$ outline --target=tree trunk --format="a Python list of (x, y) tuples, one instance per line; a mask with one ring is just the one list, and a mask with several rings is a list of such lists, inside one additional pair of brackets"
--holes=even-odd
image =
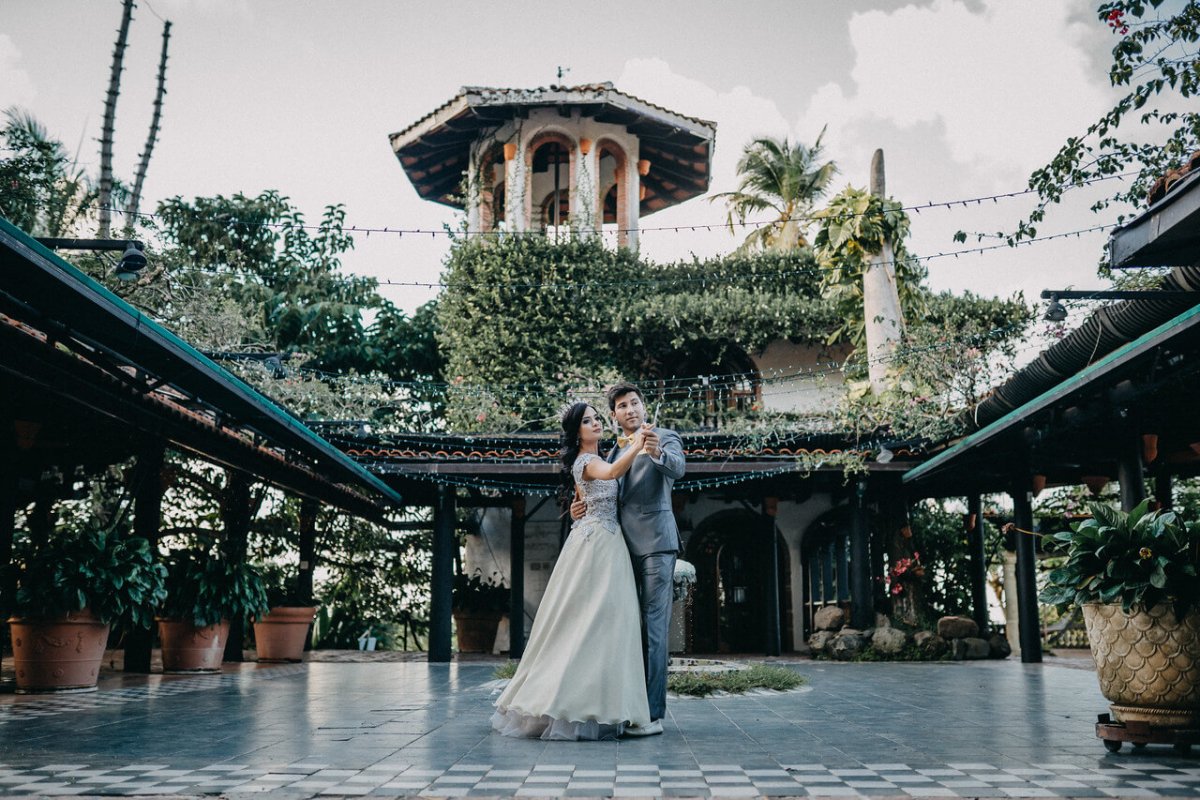
[(105, 111), (100, 142), (101, 146), (100, 180), (98, 200), (99, 208), (99, 238), (109, 238), (111, 223), (111, 207), (113, 183), (112, 162), (116, 106), (120, 88), (120, 80), (123, 69), (123, 61), (135, 0), (124, 0), (122, 21), (119, 29), (112, 62), (109, 88), (106, 96)]
[(132, 227), (136, 224), (144, 182), (148, 169), (149, 162), (159, 133), (163, 100), (165, 93), (165, 79), (171, 23), (165, 20), (162, 36), (162, 47), (158, 71), (156, 96), (153, 104), (154, 108), (146, 144), (140, 159), (131, 196), (126, 206), (126, 227)]

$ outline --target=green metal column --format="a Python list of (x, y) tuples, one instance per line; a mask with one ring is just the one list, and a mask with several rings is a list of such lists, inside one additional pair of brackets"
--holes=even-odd
[[(251, 482), (244, 474), (230, 471), (228, 475), (228, 482), (225, 492), (225, 535), (221, 545), (225, 555), (230, 561), (243, 562), (247, 559), (248, 538), (251, 519)], [(244, 662), (245, 619), (230, 619), (229, 631), (223, 658), (225, 662)]]
[(301, 500), (299, 515), (299, 559), (297, 581), (297, 589), (298, 599), (307, 606), (313, 602), (313, 577), (316, 564), (316, 520), (318, 509), (318, 502), (308, 497)]
[(439, 484), (434, 512), (434, 535), (432, 561), (430, 625), (428, 661), (433, 662), (450, 662), (452, 654), (452, 618), (452, 593), (454, 573), (454, 560), (456, 516), (456, 498), (454, 488)]
[(778, 498), (770, 496), (763, 501), (762, 529), (767, 551), (767, 568), (765, 594), (766, 622), (766, 635), (765, 656), (777, 656), (781, 654), (781, 615), (779, 599), (779, 583), (778, 576), (779, 570), (776, 525)]
[(510, 545), (510, 589), (511, 593), (510, 606), (509, 634), (510, 638), (509, 657), (513, 659), (521, 658), (525, 647), (524, 614), (525, 529), (526, 499), (522, 495), (513, 499), (511, 514)]
[[(161, 442), (149, 445), (138, 455), (136, 484), (134, 492), (134, 512), (133, 535), (147, 540), (150, 544), (152, 554), (157, 558), (157, 545), (159, 537), (164, 489), (162, 480), (165, 452)], [(153, 628), (145, 629), (137, 628), (127, 632), (124, 649), (124, 672), (149, 673), (151, 669), (151, 658), (155, 632)]]
[(1128, 513), (1145, 499), (1144, 468), (1142, 457), (1142, 441), (1140, 436), (1129, 433), (1119, 434), (1119, 448), (1117, 469), (1122, 509)]
[[(1037, 562), (1035, 536), (1016, 531), (1016, 570), (1019, 634), (1022, 663), (1040, 663), (1042, 659), (1041, 627), (1037, 593)], [(1012, 493), (1014, 509), (1014, 522), (1017, 528), (1027, 531), (1032, 530), (1033, 523), (1032, 508), (1032, 495), (1028, 488), (1015, 488)], [(1027, 475), (1024, 480), (1019, 482), (1020, 486), (1027, 487), (1030, 481)]]
[(986, 596), (986, 556), (984, 544), (984, 523), (982, 512), (981, 496), (976, 493), (968, 497), (968, 548), (970, 559), (970, 581), (973, 617), (979, 628), (980, 634), (986, 636), (988, 628), (988, 612)]
[(852, 489), (850, 513), (850, 547), (851, 627), (861, 631), (874, 626), (874, 598), (871, 585), (871, 569), (869, 551), (869, 527), (868, 510), (866, 501), (867, 483), (865, 479), (860, 478), (855, 481)]

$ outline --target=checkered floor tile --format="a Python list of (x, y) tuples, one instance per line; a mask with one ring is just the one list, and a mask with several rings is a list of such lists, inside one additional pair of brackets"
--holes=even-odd
[(814, 764), (780, 765), (774, 768), (753, 768), (724, 764), (702, 764), (694, 769), (668, 769), (650, 764), (601, 769), (565, 764), (539, 764), (530, 768), (512, 769), (464, 763), (439, 771), (401, 763), (381, 763), (363, 770), (337, 769), (321, 763), (297, 763), (267, 767), (223, 763), (188, 769), (162, 764), (132, 764), (116, 768), (83, 764), (50, 764), (29, 768), (0, 765), (0, 796), (191, 794), (261, 792), (286, 794), (399, 796), (411, 794), (442, 797), (505, 795), (521, 797), (580, 795), (631, 797), (703, 796), (720, 797), (763, 796), (886, 797), (1200, 797), (1200, 768), (1175, 768), (1148, 762), (1101, 768), (1051, 762), (1024, 768), (1002, 768), (986, 763), (952, 763), (933, 768), (890, 763), (843, 769)]

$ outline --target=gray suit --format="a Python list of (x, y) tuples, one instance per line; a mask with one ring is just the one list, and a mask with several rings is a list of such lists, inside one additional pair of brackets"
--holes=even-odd
[[(633, 563), (642, 615), (643, 651), (651, 720), (662, 719), (665, 713), (669, 651), (669, 632), (672, 602), (674, 565), (682, 546), (671, 503), (673, 483), (686, 473), (681, 438), (673, 430), (654, 428), (660, 439), (661, 465), (647, 455), (638, 455), (628, 472), (620, 479), (619, 510), (621, 526)], [(611, 462), (619, 455), (620, 448), (616, 448), (608, 457)]]

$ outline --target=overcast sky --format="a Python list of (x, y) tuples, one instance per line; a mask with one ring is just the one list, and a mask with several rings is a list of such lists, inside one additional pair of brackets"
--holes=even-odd
[[(791, 136), (811, 142), (826, 125), (827, 152), (841, 167), (835, 186), (865, 186), (872, 151), (885, 149), (888, 193), (908, 205), (1023, 190), (1031, 171), (1049, 161), (1066, 136), (1080, 134), (1113, 100), (1106, 76), (1112, 34), (1094, 19), (1094, 0), (787, 0), (510, 3), (258, 0), (139, 0), (131, 32), (116, 126), (116, 172), (131, 177), (149, 125), (163, 17), (174, 22), (162, 134), (150, 168), (144, 210), (163, 198), (279, 189), (315, 220), (326, 203), (344, 202), (351, 226), (438, 228), (456, 219), (453, 210), (419, 199), (391, 152), (387, 136), (426, 114), (466, 85), (530, 87), (554, 83), (556, 67), (567, 67), (566, 83), (613, 81), (617, 88), (679, 112), (718, 122), (712, 192), (734, 188), (736, 162), (745, 142), (755, 135)], [(0, 107), (26, 107), (94, 171), (111, 51), (121, 11), (120, 0), (0, 0)], [(1095, 268), (1106, 233), (993, 253), (928, 261), (933, 287), (1034, 298), (1042, 288), (1098, 285)], [(398, 281), (436, 281), (447, 240), (372, 236), (344, 259), (348, 270)], [(923, 255), (962, 248), (951, 240), (954, 230), (1010, 230), (1033, 203), (1026, 198), (914, 214), (910, 250)], [(658, 261), (730, 251), (738, 240), (717, 229), (711, 232), (645, 232), (642, 252)], [(723, 221), (723, 209), (700, 197), (642, 220), (645, 227), (706, 225)], [(1071, 231), (1113, 221), (1086, 211), (1096, 192), (1081, 189), (1040, 227), (1043, 233)], [(385, 293), (408, 311), (433, 296), (433, 290), (385, 287)]]

